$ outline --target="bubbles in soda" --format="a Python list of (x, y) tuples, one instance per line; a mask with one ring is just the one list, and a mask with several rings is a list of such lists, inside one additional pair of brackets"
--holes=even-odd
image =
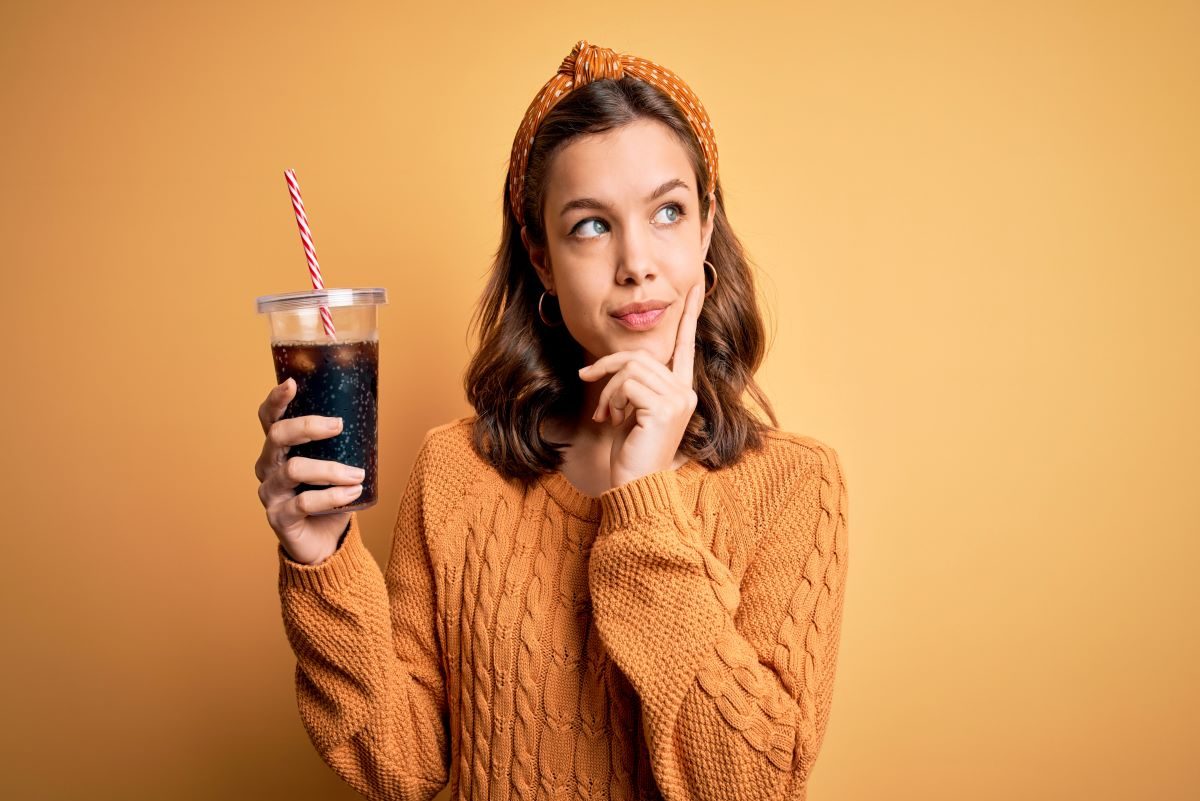
[[(376, 502), (378, 386), (378, 340), (324, 343), (298, 342), (276, 342), (271, 345), (277, 380), (280, 384), (290, 377), (296, 381), (296, 393), (283, 414), (284, 419), (312, 415), (343, 418), (343, 427), (337, 435), (289, 447), (287, 455), (329, 460), (365, 469), (363, 491), (350, 502), (329, 512), (350, 511), (371, 506)], [(316, 485), (301, 483), (295, 489), (296, 494), (312, 489), (325, 489), (333, 485)]]

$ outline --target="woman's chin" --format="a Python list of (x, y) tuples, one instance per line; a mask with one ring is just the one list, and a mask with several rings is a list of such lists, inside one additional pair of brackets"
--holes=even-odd
[(628, 336), (618, 336), (612, 345), (610, 352), (626, 352), (640, 349), (648, 351), (655, 360), (666, 365), (671, 356), (669, 348), (665, 347), (660, 336), (652, 336), (648, 333), (627, 332)]

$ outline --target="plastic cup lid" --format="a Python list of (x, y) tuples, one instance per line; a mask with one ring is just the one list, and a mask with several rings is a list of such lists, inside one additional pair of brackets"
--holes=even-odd
[(320, 290), (309, 290), (262, 296), (256, 298), (256, 309), (258, 313), (264, 313), (314, 308), (322, 306), (332, 307), (362, 305), (383, 305), (387, 303), (385, 288), (327, 288)]

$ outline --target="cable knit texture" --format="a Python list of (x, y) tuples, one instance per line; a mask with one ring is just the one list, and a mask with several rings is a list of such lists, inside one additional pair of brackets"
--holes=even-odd
[(339, 550), (317, 566), (295, 563), (279, 545), (279, 587), (285, 632), (297, 658), (295, 680), (300, 719), (323, 761), (369, 800), (427, 801), (448, 785), (454, 801), (562, 799), (700, 801), (802, 801), (829, 719), (847, 571), (847, 493), (839, 458), (834, 449), (808, 436), (778, 431), (734, 465), (713, 472), (697, 463), (649, 474), (591, 498), (556, 471), (528, 484), (506, 480), (474, 452), (470, 415), (431, 429), (424, 437), (400, 503), (389, 559), (382, 570), (365, 545), (355, 513)]

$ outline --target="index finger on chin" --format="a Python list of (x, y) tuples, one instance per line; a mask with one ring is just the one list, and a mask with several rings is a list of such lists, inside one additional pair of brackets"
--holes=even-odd
[(696, 287), (692, 287), (687, 295), (683, 312), (681, 316), (673, 360), (673, 372), (678, 375), (691, 377), (694, 359), (696, 324), (700, 302)]

